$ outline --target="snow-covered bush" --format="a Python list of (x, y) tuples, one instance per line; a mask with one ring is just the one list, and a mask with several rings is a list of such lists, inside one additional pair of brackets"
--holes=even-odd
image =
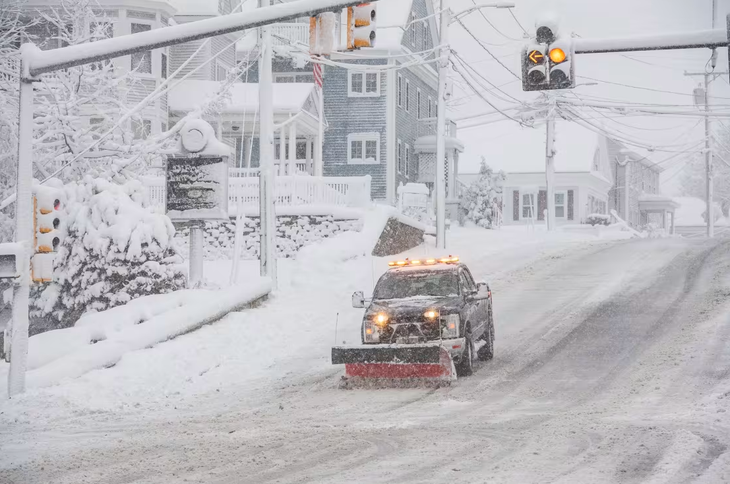
[(494, 212), (494, 205), (501, 197), (501, 183), (505, 178), (505, 174), (501, 171), (495, 175), (492, 169), (487, 165), (485, 160), (482, 159), (479, 179), (471, 184), (467, 189), (464, 195), (464, 207), (466, 211), (466, 217), (478, 226), (490, 229), (498, 226), (497, 218)]
[(70, 326), (84, 313), (102, 311), (128, 302), (141, 296), (168, 292), (186, 287), (186, 278), (179, 265), (182, 261), (173, 248), (174, 228), (168, 217), (143, 207), (144, 190), (140, 182), (132, 180), (120, 186), (102, 178), (87, 176), (82, 181), (66, 185), (66, 234), (55, 261), (54, 282), (34, 290), (32, 314), (37, 324), (33, 324), (33, 333)]
[(600, 214), (594, 213), (588, 215), (586, 219), (586, 223), (593, 226), (598, 225), (603, 225), (607, 226), (610, 225), (610, 216), (605, 214)]
[(645, 237), (650, 238), (663, 238), (669, 236), (666, 230), (662, 228), (656, 223), (651, 222), (644, 225), (641, 229)]

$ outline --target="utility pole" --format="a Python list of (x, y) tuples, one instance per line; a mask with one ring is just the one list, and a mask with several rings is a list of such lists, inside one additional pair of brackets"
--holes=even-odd
[(555, 135), (555, 98), (549, 95), (549, 101), (547, 110), (546, 137), (546, 185), (547, 213), (546, 222), (548, 231), (555, 231), (555, 209), (554, 188), (555, 184), (554, 179), (555, 168), (554, 161), (555, 151), (554, 147)]
[(441, 0), (440, 6), (441, 10), (440, 18), (441, 22), (440, 31), (439, 63), (438, 76), (437, 121), (436, 173), (436, 182), (435, 186), (436, 196), (436, 249), (445, 249), (445, 222), (446, 212), (445, 208), (446, 196), (446, 188), (445, 171), (446, 167), (445, 156), (445, 142), (446, 130), (445, 121), (446, 110), (445, 101), (447, 78), (447, 72), (450, 50), (448, 43), (448, 32), (450, 20), (450, 11), (447, 7), (447, 0)]
[(33, 79), (30, 75), (29, 59), (38, 48), (33, 45), (21, 45), (21, 66), (19, 108), (18, 160), (16, 194), (16, 241), (22, 244), (24, 253), (19, 259), (20, 278), (16, 281), (13, 291), (12, 317), (10, 339), (10, 364), (8, 376), (8, 396), (12, 397), (25, 391), (25, 375), (27, 364), (29, 319), (30, 269), (31, 246), (33, 239), (33, 202), (32, 198), (33, 148)]
[[(273, 110), (272, 52), (273, 48), (270, 26), (266, 25), (260, 29), (260, 45), (261, 53), (259, 63), (259, 95), (260, 129), (259, 195), (260, 215), (260, 275), (271, 279), (273, 288), (277, 288), (276, 247), (276, 216), (274, 202), (275, 174), (274, 167), (274, 133)], [(270, 0), (260, 0), (260, 8), (270, 7)]]
[[(685, 76), (702, 76), (704, 79), (704, 98), (705, 120), (705, 151), (706, 173), (706, 234), (708, 238), (714, 237), (714, 181), (713, 150), (712, 133), (710, 111), (710, 82), (720, 75), (727, 75), (729, 72), (715, 72), (717, 60), (717, 51), (713, 47), (710, 62), (712, 70), (699, 73), (685, 72)], [(717, 0), (713, 0), (712, 5), (712, 28), (715, 28), (716, 20)]]

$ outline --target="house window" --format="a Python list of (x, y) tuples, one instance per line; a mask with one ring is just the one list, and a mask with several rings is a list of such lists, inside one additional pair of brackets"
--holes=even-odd
[(401, 75), (399, 73), (397, 80), (397, 101), (398, 107), (402, 107), (403, 105), (403, 79)]
[(348, 135), (348, 163), (353, 164), (376, 164), (380, 162), (379, 157), (379, 153), (380, 133), (353, 133)]
[(167, 54), (162, 53), (164, 54), (161, 54), (161, 78), (163, 79), (167, 79), (168, 73), (168, 59)]
[(422, 115), (421, 102), (421, 92), (420, 88), (417, 88), (416, 105), (417, 115), (417, 119), (421, 119)]
[[(137, 69), (137, 72), (141, 73), (152, 74), (152, 52), (149, 50), (131, 53), (131, 63), (132, 69)], [(144, 32), (151, 30), (151, 25), (146, 24), (132, 23), (131, 26), (131, 32), (132, 34)]]
[(397, 142), (397, 163), (398, 171), (399, 173), (403, 173), (405, 171), (403, 165), (403, 148), (402, 143), (400, 139), (398, 139)]
[(406, 79), (405, 84), (405, 108), (406, 112), (410, 112), (410, 81)]
[(522, 194), (522, 218), (528, 219), (529, 218), (534, 218), (535, 214), (535, 208), (534, 206), (535, 198), (534, 194)]
[(428, 96), (428, 108), (427, 112), (428, 114), (428, 118), (431, 118), (433, 114), (433, 107), (432, 109), (433, 102), (431, 96)]
[(414, 47), (417, 45), (417, 32), (418, 24), (415, 23), (416, 19), (416, 16), (414, 12), (412, 12), (411, 15), (410, 33), (411, 43)]
[(555, 218), (566, 218), (566, 208), (567, 196), (565, 192), (557, 192), (554, 194), (555, 198)]
[(348, 96), (353, 97), (367, 96), (368, 97), (376, 97), (380, 95), (379, 74), (377, 73), (367, 73), (349, 72), (349, 83)]
[(423, 49), (424, 51), (428, 49), (429, 29), (428, 24), (427, 22), (423, 22), (423, 37), (422, 41), (423, 45), (422, 51)]
[(409, 176), (410, 166), (410, 148), (408, 144), (405, 144), (405, 174), (407, 178)]

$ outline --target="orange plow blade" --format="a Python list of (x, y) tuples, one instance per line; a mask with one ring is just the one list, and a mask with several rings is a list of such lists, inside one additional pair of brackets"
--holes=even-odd
[(342, 347), (333, 347), (332, 352), (332, 364), (345, 364), (344, 386), (389, 387), (418, 386), (440, 386), (449, 383), (456, 378), (451, 354), (439, 344), (411, 344), (409, 345), (381, 345)]

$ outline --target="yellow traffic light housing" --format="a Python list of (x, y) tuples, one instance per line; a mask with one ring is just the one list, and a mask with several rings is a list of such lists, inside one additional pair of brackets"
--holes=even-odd
[(354, 50), (365, 47), (375, 47), (377, 24), (376, 26), (377, 14), (376, 3), (363, 3), (353, 7), (348, 7), (347, 12), (347, 50)]

